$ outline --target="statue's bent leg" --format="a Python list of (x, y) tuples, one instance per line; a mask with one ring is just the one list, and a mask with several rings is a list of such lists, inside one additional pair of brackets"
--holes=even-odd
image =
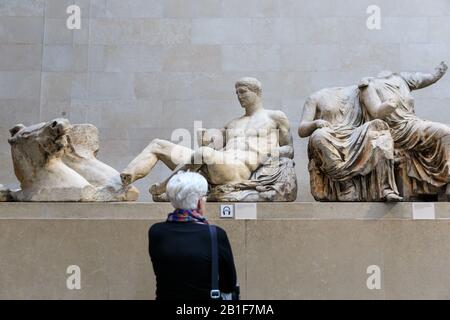
[(247, 164), (257, 161), (256, 155), (252, 156), (254, 154), (245, 151), (238, 154), (236, 152), (218, 151), (210, 149), (203, 149), (202, 154), (203, 160), (208, 169), (209, 175), (210, 173), (209, 179), (214, 185), (235, 184), (240, 183), (249, 179), (252, 173)]
[(444, 139), (448, 137), (450, 137), (450, 128), (448, 125), (436, 122), (427, 121), (423, 121), (421, 130), (422, 129), (426, 135), (430, 135), (433, 134), (439, 138)]
[(168, 166), (171, 170), (175, 169), (178, 165), (188, 163), (194, 150), (178, 145), (166, 140), (155, 139), (125, 168), (121, 174), (121, 178), (124, 185), (127, 185), (148, 175), (159, 160)]
[(241, 182), (241, 181), (250, 177), (250, 173), (244, 163), (235, 160), (223, 151), (218, 151), (209, 147), (202, 147), (191, 153), (190, 160), (184, 163), (180, 163), (173, 171), (171, 175), (163, 182), (153, 185), (150, 189), (150, 194), (160, 194), (164, 193), (168, 182), (172, 177), (180, 171), (186, 171), (197, 172), (204, 165), (206, 165), (210, 174), (208, 177), (211, 182), (215, 184), (223, 184)]
[(450, 184), (450, 128), (448, 125), (436, 122), (427, 121), (423, 121), (421, 124), (420, 129), (425, 137), (432, 136), (436, 139), (440, 139), (445, 151), (448, 165), (448, 181)]
[(449, 198), (450, 194), (450, 128), (448, 125), (436, 122), (425, 122), (424, 127), (425, 134), (433, 134), (439, 139), (440, 139), (446, 153), (447, 165), (448, 172), (447, 173), (447, 182), (448, 184), (445, 192)]
[(195, 172), (199, 171), (202, 166), (210, 161), (212, 161), (210, 157), (211, 153), (219, 152), (209, 147), (202, 147), (195, 151), (190, 150), (189, 157), (177, 163), (175, 168), (171, 168), (173, 171), (171, 175), (166, 179), (162, 182), (152, 185), (149, 190), (151, 194), (155, 195), (155, 194), (159, 195), (165, 192), (168, 181), (176, 174), (180, 171), (188, 171)]
[(446, 150), (447, 155), (448, 173), (448, 177), (447, 181), (449, 185), (448, 184), (447, 190), (447, 194), (450, 194), (450, 134), (448, 135), (447, 135), (443, 138), (443, 142)]
[(311, 136), (309, 143), (312, 149), (316, 150), (316, 156), (320, 156), (323, 167), (330, 168), (338, 168), (345, 164), (345, 162), (342, 157), (338, 150), (333, 143), (329, 129), (324, 128), (316, 130)]
[(399, 194), (395, 179), (394, 164), (394, 160), (390, 160), (386, 159), (379, 162), (377, 168), (378, 179), (381, 183), (382, 195), (383, 199), (388, 202), (396, 202), (404, 200)]

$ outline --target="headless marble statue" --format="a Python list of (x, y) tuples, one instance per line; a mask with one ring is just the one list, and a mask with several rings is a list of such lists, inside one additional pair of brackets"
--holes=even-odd
[[(157, 139), (151, 142), (127, 167), (121, 174), (123, 184), (127, 185), (149, 174), (158, 161), (164, 162), (174, 173), (180, 170), (198, 171), (204, 175), (209, 182), (210, 188), (208, 196), (210, 201), (294, 201), (296, 197), (297, 187), (293, 158), (294, 154), (292, 138), (288, 119), (283, 112), (263, 109), (261, 97), (261, 83), (255, 78), (243, 78), (236, 83), (236, 92), (239, 102), (245, 111), (244, 115), (230, 122), (216, 134), (208, 130), (201, 130), (201, 147), (195, 150), (163, 140)], [(165, 181), (151, 187), (150, 191), (156, 201), (165, 201), (165, 186), (170, 177)]]
[(418, 199), (432, 195), (444, 200), (449, 196), (450, 168), (450, 126), (443, 124), (419, 119), (415, 113), (414, 106), (414, 98), (410, 92), (430, 86), (443, 77), (447, 70), (447, 66), (443, 61), (436, 69), (434, 73), (407, 72), (397, 73), (386, 71), (374, 78), (364, 78), (359, 85), (362, 104), (372, 118), (384, 120), (389, 126), (395, 145), (398, 184), (402, 194), (407, 199)]
[(311, 191), (315, 199), (319, 201), (401, 201), (395, 182), (394, 171), (394, 148), (388, 125), (381, 120), (367, 121), (367, 117), (359, 102), (359, 91), (357, 85), (348, 87), (328, 88), (312, 94), (305, 102), (299, 133), (300, 137), (310, 137), (308, 147), (309, 166)]

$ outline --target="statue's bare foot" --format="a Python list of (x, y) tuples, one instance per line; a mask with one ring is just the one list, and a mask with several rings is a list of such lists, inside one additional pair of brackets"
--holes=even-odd
[(124, 173), (126, 172), (120, 174), (120, 175), (122, 183), (125, 186), (130, 185), (133, 181), (133, 175), (129, 173)]
[(385, 198), (386, 202), (399, 202), (403, 201), (403, 197), (400, 196), (394, 193), (389, 193)]
[(166, 184), (164, 183), (156, 183), (150, 187), (149, 192), (153, 195), (159, 195), (163, 194), (166, 190)]

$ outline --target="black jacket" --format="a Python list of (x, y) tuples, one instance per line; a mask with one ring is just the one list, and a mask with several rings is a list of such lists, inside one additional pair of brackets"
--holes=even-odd
[[(189, 222), (165, 222), (154, 224), (149, 230), (149, 252), (157, 282), (156, 295), (157, 300), (177, 299), (188, 300), (205, 300), (210, 299), (211, 281), (211, 240), (208, 225)], [(219, 257), (219, 287), (221, 292), (226, 293), (232, 292), (236, 284), (236, 272), (231, 247), (226, 232), (217, 226), (217, 234)]]

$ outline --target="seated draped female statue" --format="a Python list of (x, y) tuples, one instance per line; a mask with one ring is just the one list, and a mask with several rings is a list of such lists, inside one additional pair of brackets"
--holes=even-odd
[[(159, 160), (173, 170), (173, 174), (180, 170), (198, 171), (205, 176), (209, 184), (209, 191), (208, 196), (210, 201), (294, 201), (297, 193), (297, 186), (293, 158), (294, 154), (292, 138), (288, 119), (282, 111), (264, 110), (261, 97), (262, 90), (261, 83), (255, 78), (244, 78), (237, 81), (235, 86), (238, 99), (245, 112), (243, 116), (233, 120), (220, 130), (219, 135), (208, 137), (208, 132), (202, 132), (202, 147), (195, 150), (167, 141), (158, 139), (153, 140), (127, 167), (121, 174), (123, 184), (127, 185), (149, 174)], [(167, 180), (163, 182), (152, 186), (150, 190), (155, 201), (164, 201)]]
[(417, 117), (414, 110), (415, 106), (412, 91), (427, 87), (435, 83), (443, 77), (447, 70), (447, 65), (442, 61), (433, 73), (408, 72), (394, 73), (386, 71), (373, 78), (364, 78), (359, 84), (362, 105), (371, 118), (384, 120), (389, 126), (395, 145), (396, 168), (397, 182), (402, 195), (407, 199), (426, 199), (431, 196), (445, 200), (449, 197), (450, 165), (450, 127), (444, 124), (423, 120)]
[(387, 124), (381, 120), (367, 121), (367, 115), (361, 107), (359, 100), (359, 90), (356, 86), (323, 89), (311, 95), (305, 102), (299, 133), (300, 137), (309, 137), (308, 151), (311, 192), (315, 199), (319, 201), (398, 201), (402, 200), (396, 187), (393, 167), (394, 157), (393, 141)]

